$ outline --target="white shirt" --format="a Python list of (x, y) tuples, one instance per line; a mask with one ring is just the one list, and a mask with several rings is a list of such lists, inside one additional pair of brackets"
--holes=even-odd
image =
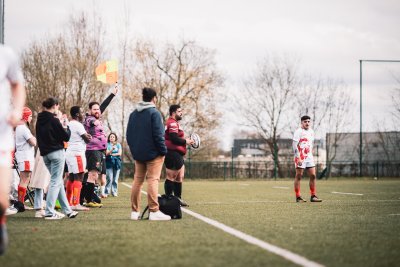
[(304, 160), (305, 161), (313, 161), (313, 157), (312, 153), (314, 138), (314, 131), (311, 129), (306, 130), (302, 128), (298, 128), (294, 133), (293, 140), (297, 142), (299, 142), (298, 143), (297, 147), (300, 154), (300, 158)]
[(17, 160), (17, 162), (30, 161), (34, 161), (34, 146), (28, 143), (28, 140), (33, 137), (33, 136), (31, 132), (28, 127), (24, 124), (25, 125), (20, 125), (16, 127), (15, 133), (15, 137), (16, 151), (15, 156)]
[(75, 120), (71, 120), (68, 125), (71, 132), (71, 134), (70, 139), (68, 143), (68, 147), (66, 152), (85, 152), (86, 150), (86, 144), (81, 135), (85, 134), (86, 132), (85, 128), (84, 128), (83, 124)]
[(6, 119), (10, 111), (11, 103), (11, 97), (10, 82), (15, 83), (19, 82), (23, 83), (23, 77), (18, 60), (17, 56), (10, 48), (0, 44), (0, 93), (1, 97), (0, 104), (0, 150), (8, 151), (13, 149), (13, 145), (12, 127), (8, 123)]

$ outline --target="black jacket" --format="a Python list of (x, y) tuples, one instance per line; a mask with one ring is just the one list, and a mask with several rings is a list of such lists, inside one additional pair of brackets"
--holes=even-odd
[(69, 141), (71, 133), (69, 129), (65, 130), (58, 119), (57, 119), (53, 113), (44, 111), (39, 113), (36, 125), (36, 135), (38, 146), (40, 150), (40, 155), (44, 156), (50, 153), (64, 148), (64, 142)]
[(148, 102), (140, 102), (136, 110), (130, 114), (127, 130), (127, 141), (134, 159), (140, 161), (148, 161), (152, 160), (158, 156), (167, 154), (164, 136), (164, 127), (161, 115), (152, 103)]

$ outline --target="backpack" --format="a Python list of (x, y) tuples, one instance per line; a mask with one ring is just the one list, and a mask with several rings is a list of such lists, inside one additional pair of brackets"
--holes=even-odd
[[(181, 203), (179, 199), (176, 196), (170, 195), (171, 196), (163, 195), (162, 196), (158, 196), (159, 207), (160, 211), (167, 215), (171, 216), (171, 219), (181, 219), (182, 217), (181, 207)], [(149, 208), (149, 206), (146, 206), (141, 216), (142, 220), (146, 212)]]

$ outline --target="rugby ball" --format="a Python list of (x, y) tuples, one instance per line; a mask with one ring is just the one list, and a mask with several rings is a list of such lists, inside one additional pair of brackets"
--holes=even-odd
[(199, 135), (195, 133), (192, 133), (190, 136), (190, 140), (191, 138), (194, 142), (195, 143), (191, 144), (192, 148), (197, 149), (200, 147), (201, 140), (200, 139)]

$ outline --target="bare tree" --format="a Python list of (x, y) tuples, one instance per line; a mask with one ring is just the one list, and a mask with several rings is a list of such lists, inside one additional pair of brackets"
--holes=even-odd
[(238, 106), (238, 112), (242, 120), (243, 125), (251, 127), (256, 130), (260, 137), (266, 141), (269, 152), (273, 155), (274, 164), (277, 168), (279, 176), (283, 177), (283, 171), (280, 165), (278, 154), (279, 153), (278, 140), (280, 136), (288, 126), (288, 112), (294, 102), (294, 98), (299, 82), (296, 64), (284, 58), (275, 57), (277, 58), (266, 58), (258, 64), (256, 71), (245, 80), (242, 88), (240, 88), (241, 93), (237, 94), (234, 99)]
[[(219, 120), (219, 116), (216, 106), (221, 99), (217, 93), (223, 84), (224, 80), (216, 66), (215, 59), (215, 52), (197, 45), (195, 41), (190, 41), (182, 40), (176, 45), (170, 43), (160, 46), (156, 46), (152, 41), (140, 40), (135, 44), (135, 70), (134, 77), (136, 84), (132, 90), (136, 91), (140, 88), (145, 87), (152, 87), (158, 90), (158, 100), (157, 107), (161, 112), (165, 120), (168, 115), (168, 109), (171, 104), (180, 104), (185, 111), (183, 126), (187, 133), (194, 132), (198, 133), (202, 139), (202, 148), (193, 152), (193, 156), (202, 157), (208, 157), (215, 149), (215, 154), (217, 150), (215, 145), (216, 141), (216, 137), (213, 131), (218, 126)], [(137, 99), (137, 93), (133, 93), (132, 96)]]
[(312, 120), (312, 127), (315, 132), (323, 131), (326, 126), (326, 118), (329, 116), (330, 106), (335, 104), (333, 102), (333, 99), (330, 98), (336, 93), (331, 90), (337, 90), (337, 88), (343, 86), (342, 82), (335, 81), (328, 78), (326, 79), (320, 78), (322, 77), (315, 78), (311, 76), (305, 76), (302, 80), (296, 95), (295, 100), (296, 101), (295, 108), (296, 116), (299, 118), (304, 115), (309, 115)]
[(41, 108), (41, 102), (46, 98), (50, 96), (57, 97), (64, 112), (68, 110), (71, 105), (80, 105), (86, 109), (88, 102), (102, 98), (105, 94), (104, 89), (107, 87), (96, 81), (94, 73), (95, 68), (104, 56), (103, 40), (104, 32), (98, 18), (93, 18), (97, 23), (90, 24), (85, 13), (80, 13), (79, 15), (71, 16), (65, 32), (54, 37), (49, 37), (45, 40), (35, 41), (22, 53), (22, 66), (26, 81), (27, 95), (27, 104), (38, 112)]
[(327, 112), (325, 117), (323, 126), (326, 132), (332, 135), (327, 135), (326, 146), (327, 154), (326, 163), (328, 167), (328, 176), (330, 176), (330, 169), (329, 167), (335, 159), (337, 155), (338, 143), (345, 135), (344, 131), (349, 124), (351, 123), (352, 119), (352, 115), (351, 108), (353, 105), (353, 100), (349, 95), (348, 90), (346, 86), (342, 85), (333, 82), (327, 84), (326, 88), (329, 93), (326, 96), (326, 105)]

